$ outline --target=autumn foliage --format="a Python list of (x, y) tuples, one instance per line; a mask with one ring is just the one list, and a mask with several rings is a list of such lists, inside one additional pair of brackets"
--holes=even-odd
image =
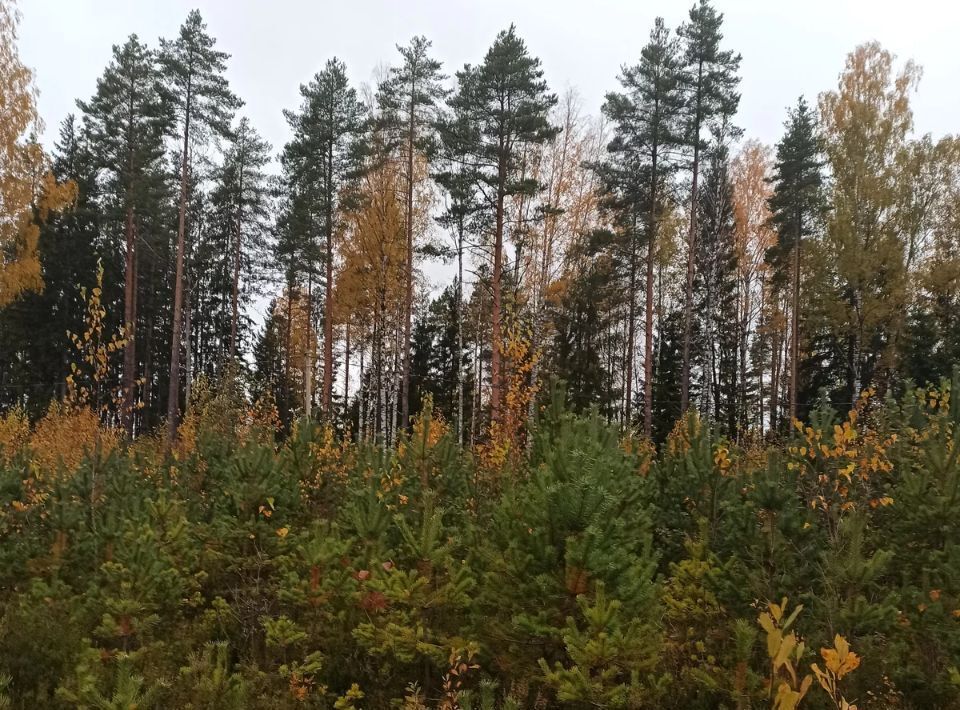
[(10, 678), (4, 691), (12, 707), (77, 707), (108, 697), (135, 698), (140, 707), (186, 707), (215, 688), (225, 707), (471, 707), (709, 707), (834, 708), (948, 707), (960, 699), (956, 683), (960, 609), (953, 547), (960, 416), (949, 385), (910, 391), (899, 401), (880, 402), (868, 391), (845, 417), (823, 408), (782, 448), (744, 449), (695, 419), (680, 424), (660, 451), (626, 440), (597, 418), (567, 413), (558, 389), (519, 441), (507, 443), (493, 480), (489, 450), (476, 456), (456, 445), (450, 427), (426, 407), (393, 449), (358, 443), (327, 427), (304, 421), (278, 443), (279, 422), (270, 403), (250, 404), (227, 379), (198, 385), (181, 429), (181, 446), (167, 453), (160, 438), (127, 443), (88, 406), (55, 407), (34, 426), (16, 409), (0, 420), (1, 534), (4, 545), (0, 667)]

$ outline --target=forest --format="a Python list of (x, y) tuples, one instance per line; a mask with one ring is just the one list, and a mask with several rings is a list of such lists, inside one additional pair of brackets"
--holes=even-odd
[(45, 146), (34, 75), (19, 53), (20, 6), (0, 0), (0, 710), (79, 708), (94, 710), (293, 708), (445, 710), (774, 708), (960, 708), (960, 398), (960, 223), (960, 137), (916, 133), (911, 106), (922, 68), (871, 42), (852, 47), (831, 88), (784, 108), (780, 140), (768, 147), (737, 127), (742, 56), (725, 41), (723, 8), (708, 0), (655, 22), (614, 77), (599, 114), (590, 116), (575, 88), (556, 94), (518, 27), (508, 25), (473, 64), (446, 66), (423, 35), (398, 46), (369, 83), (354, 83), (341, 59), (318, 57), (319, 72), (300, 87), (300, 104), (283, 108), (290, 139), (273, 147), (258, 133), (226, 78), (231, 57), (195, 9), (172, 38), (119, 37), (95, 85)]

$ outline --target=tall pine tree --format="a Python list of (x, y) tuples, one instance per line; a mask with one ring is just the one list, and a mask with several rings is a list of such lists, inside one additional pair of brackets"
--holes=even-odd
[[(360, 148), (365, 122), (365, 110), (347, 76), (345, 64), (335, 57), (307, 84), (301, 86), (302, 103), (299, 111), (286, 111), (285, 115), (295, 135), (285, 147), (282, 159), (287, 187), (290, 193), (294, 229), (303, 245), (301, 251), (306, 263), (308, 311), (313, 312), (313, 281), (318, 263), (322, 265), (325, 294), (323, 351), (323, 386), (321, 396), (321, 408), (325, 417), (331, 417), (333, 374), (333, 280), (334, 240), (342, 218), (341, 199), (344, 189), (360, 168)], [(312, 404), (312, 364), (307, 379), (305, 397), (305, 414), (309, 417)]]
[[(645, 204), (635, 208), (645, 215), (646, 228), (644, 358), (644, 432), (648, 437), (652, 434), (654, 271), (657, 235), (665, 204), (669, 200), (668, 181), (676, 166), (674, 152), (680, 142), (677, 121), (681, 106), (678, 47), (661, 18), (657, 18), (648, 43), (641, 52), (640, 62), (636, 66), (622, 68), (620, 81), (625, 93), (608, 95), (603, 111), (615, 122), (616, 134), (609, 148), (618, 161), (639, 174), (635, 177), (647, 183), (642, 193)], [(626, 383), (626, 418), (629, 424), (632, 401), (633, 317), (635, 295), (631, 292)]]
[(431, 44), (424, 36), (416, 36), (407, 47), (397, 47), (403, 60), (400, 65), (392, 68), (386, 81), (380, 85), (378, 103), (392, 138), (399, 143), (404, 163), (405, 181), (404, 190), (406, 249), (406, 297), (404, 307), (403, 357), (401, 391), (401, 426), (407, 427), (410, 413), (410, 382), (411, 328), (413, 316), (415, 216), (414, 202), (417, 174), (415, 163), (419, 159), (428, 159), (437, 149), (437, 127), (440, 105), (448, 92), (442, 84), (441, 63), (428, 55)]
[(517, 34), (513, 25), (507, 30), (500, 32), (480, 65), (475, 67), (468, 65), (457, 73), (458, 88), (450, 103), (465, 119), (459, 126), (464, 129), (458, 138), (473, 180), (477, 185), (486, 207), (492, 254), (491, 291), (491, 420), (498, 423), (501, 404), (502, 386), (503, 257), (505, 234), (505, 204), (508, 197), (535, 194), (539, 188), (536, 181), (522, 176), (521, 163), (525, 148), (547, 140), (557, 132), (548, 119), (550, 109), (556, 104), (556, 96), (548, 91), (539, 60), (529, 54), (525, 43)]
[(189, 14), (176, 39), (172, 40), (161, 39), (160, 57), (164, 73), (165, 91), (168, 99), (175, 108), (181, 137), (179, 214), (177, 234), (169, 386), (167, 406), (167, 437), (169, 442), (175, 439), (179, 413), (184, 292), (184, 266), (186, 223), (189, 195), (191, 140), (198, 131), (202, 136), (204, 129), (223, 137), (229, 134), (229, 124), (233, 112), (241, 103), (230, 90), (224, 74), (229, 55), (216, 49), (214, 39), (209, 35), (199, 11), (193, 10)]
[[(689, 11), (689, 20), (678, 29), (682, 44), (681, 85), (684, 97), (684, 107), (682, 114), (684, 142), (691, 154), (690, 168), (691, 172), (690, 215), (687, 250), (687, 272), (684, 309), (683, 364), (681, 386), (681, 410), (686, 410), (689, 403), (691, 346), (693, 319), (695, 263), (697, 252), (697, 211), (701, 154), (705, 147), (703, 129), (722, 124), (727, 124), (736, 112), (740, 98), (737, 92), (740, 55), (720, 48), (723, 15), (715, 10), (707, 0), (701, 0)], [(734, 138), (734, 129), (727, 129)]]

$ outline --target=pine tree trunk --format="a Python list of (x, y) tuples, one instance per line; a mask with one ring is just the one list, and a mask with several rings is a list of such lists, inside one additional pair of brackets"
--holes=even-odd
[(411, 88), (407, 140), (406, 228), (406, 290), (403, 335), (402, 382), (402, 401), (401, 426), (405, 428), (409, 425), (410, 356), (411, 350), (411, 331), (412, 327), (414, 258), (413, 245), (414, 143), (415, 135), (415, 103), (416, 87), (413, 81)]
[(779, 428), (779, 424), (778, 420), (779, 414), (780, 368), (780, 360), (782, 344), (779, 324), (777, 324), (776, 329), (772, 336), (771, 351), (772, 360), (771, 367), (771, 390), (770, 423), (771, 432), (776, 434)]
[(504, 221), (504, 208), (506, 173), (504, 138), (500, 138), (497, 195), (496, 199), (493, 268), (491, 281), (492, 291), (491, 330), (491, 425), (498, 423), (500, 419), (501, 395), (501, 288)]
[(791, 346), (790, 397), (789, 415), (791, 425), (797, 416), (797, 387), (799, 352), (799, 310), (801, 239), (801, 232), (798, 215), (798, 220), (793, 262), (793, 270)]
[(293, 290), (293, 281), (292, 277), (288, 277), (287, 286), (287, 309), (285, 331), (284, 384), (283, 382), (284, 405), (287, 414), (288, 416), (291, 410), (291, 360), (292, 312)]
[(483, 298), (483, 291), (481, 290), (477, 313), (476, 332), (475, 339), (476, 343), (475, 347), (474, 368), (474, 399), (471, 414), (471, 432), (470, 441), (471, 447), (475, 444), (478, 431), (478, 414), (480, 410), (482, 401), (482, 378), (483, 374), (482, 353), (481, 343), (483, 339), (481, 329), (481, 315), (484, 307)]
[(334, 196), (333, 181), (333, 145), (331, 141), (328, 145), (327, 167), (326, 237), (325, 272), (326, 281), (325, 288), (324, 343), (324, 362), (322, 407), (324, 417), (329, 419), (332, 415), (331, 407), (333, 375), (333, 323), (334, 317), (333, 284), (333, 203)]
[(350, 333), (350, 324), (348, 319), (345, 325), (345, 344), (344, 367), (344, 395), (343, 399), (344, 405), (344, 417), (345, 423), (349, 423), (349, 405), (350, 365), (351, 346)]
[(463, 224), (459, 225), (457, 250), (458, 270), (456, 295), (457, 299), (457, 350), (456, 357), (457, 385), (457, 441), (459, 445), (463, 445), (464, 386), (463, 377), (463, 350), (464, 344), (463, 329)]
[(308, 420), (312, 417), (313, 383), (314, 367), (312, 341), (312, 321), (313, 313), (312, 290), (312, 273), (309, 273), (308, 278), (305, 317), (304, 315), (306, 333), (304, 341), (304, 415)]
[(191, 109), (191, 77), (188, 77), (186, 98), (181, 171), (181, 177), (175, 273), (175, 281), (172, 326), (171, 351), (168, 394), (167, 433), (167, 444), (171, 445), (175, 438), (179, 421), (180, 365), (182, 326), (183, 292), (185, 245), (186, 206), (188, 190), (188, 163)]
[(634, 372), (633, 374), (635, 339), (637, 262), (636, 243), (637, 239), (636, 228), (636, 217), (634, 217), (633, 224), (630, 235), (630, 253), (629, 294), (627, 328), (627, 337), (625, 345), (625, 380), (624, 427), (629, 432), (632, 427), (632, 412), (633, 384)]
[(192, 389), (192, 350), (191, 346), (192, 316), (192, 306), (191, 302), (192, 296), (188, 278), (185, 287), (184, 312), (184, 374), (185, 406), (189, 408)]

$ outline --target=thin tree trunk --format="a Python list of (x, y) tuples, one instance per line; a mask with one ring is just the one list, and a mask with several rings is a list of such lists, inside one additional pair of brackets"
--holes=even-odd
[(304, 416), (309, 420), (312, 415), (313, 386), (314, 364), (311, 341), (312, 335), (312, 321), (313, 313), (312, 290), (312, 273), (309, 273), (306, 300), (305, 323), (306, 333), (304, 341)]
[[(400, 380), (397, 375), (402, 368), (400, 350), (402, 339), (402, 328), (398, 326), (394, 330), (393, 376), (390, 441), (391, 446), (397, 441), (398, 435), (398, 419), (400, 404), (401, 385)], [(399, 324), (402, 314), (398, 313), (396, 322)]]
[(358, 406), (358, 441), (365, 441), (367, 428), (366, 424), (367, 388), (365, 378), (365, 347), (362, 346), (362, 338), (361, 340), (359, 371)]
[(501, 393), (501, 286), (504, 219), (504, 207), (506, 175), (506, 167), (504, 154), (505, 148), (503, 136), (501, 137), (499, 151), (498, 178), (495, 215), (495, 224), (493, 266), (492, 278), (491, 341), (492, 348), (491, 361), (491, 425), (500, 421)]
[(457, 387), (457, 441), (459, 445), (463, 445), (464, 386), (463, 379), (463, 348), (464, 344), (463, 333), (463, 228), (461, 223), (459, 228), (457, 250), (458, 268), (456, 296), (457, 300), (457, 350), (456, 357)]
[(345, 344), (344, 367), (345, 376), (344, 383), (344, 395), (343, 399), (344, 405), (344, 418), (345, 422), (349, 422), (349, 409), (348, 405), (349, 401), (350, 369), (351, 342), (350, 339), (350, 324), (348, 319), (345, 325)]
[(183, 288), (184, 272), (186, 208), (188, 189), (188, 166), (192, 89), (190, 76), (187, 81), (181, 172), (181, 177), (175, 273), (175, 281), (172, 326), (171, 351), (168, 396), (167, 431), (167, 444), (171, 445), (175, 438), (179, 421), (180, 364), (182, 329)]
[(125, 285), (125, 336), (123, 370), (122, 405), (122, 425), (128, 437), (133, 437), (134, 409), (136, 378), (136, 350), (135, 341), (136, 319), (136, 269), (134, 219), (133, 208), (131, 204), (127, 209), (126, 226)]
[(690, 207), (690, 225), (688, 237), (687, 273), (685, 292), (683, 356), (681, 390), (681, 412), (685, 412), (689, 406), (690, 360), (693, 308), (693, 291), (695, 267), (698, 187), (700, 147), (700, 129), (701, 125), (703, 66), (702, 60), (698, 66), (698, 74), (695, 117), (693, 136), (694, 144)]
[(189, 408), (192, 391), (192, 342), (191, 338), (192, 324), (192, 296), (188, 277), (186, 280), (184, 306), (184, 376), (185, 398), (185, 406)]
[(291, 409), (291, 356), (292, 314), (293, 288), (293, 279), (288, 277), (287, 290), (287, 314), (285, 328), (285, 342), (284, 375), (283, 389), (284, 397), (284, 406), (288, 416)]
[(325, 265), (326, 269), (324, 330), (324, 364), (322, 406), (324, 416), (329, 419), (332, 414), (331, 408), (333, 373), (333, 322), (334, 318), (333, 287), (333, 206), (334, 193), (333, 186), (333, 142), (328, 143), (327, 166), (326, 241)]
[(124, 315), (126, 328), (125, 335), (122, 393), (122, 425), (128, 437), (132, 437), (136, 378), (136, 348), (135, 341), (136, 319), (136, 295), (137, 291), (135, 246), (133, 192), (133, 160), (134, 84), (131, 79), (128, 104), (127, 143), (127, 165), (128, 169), (126, 229), (125, 278), (125, 311)]
[(415, 107), (416, 85), (413, 79), (411, 86), (407, 141), (406, 229), (406, 293), (404, 313), (402, 372), (402, 401), (401, 426), (405, 428), (409, 425), (409, 404), (411, 339), (413, 300), (413, 276), (414, 272), (413, 231), (414, 155), (415, 123)]
[(800, 284), (801, 234), (801, 227), (798, 214), (798, 221), (797, 226), (796, 241), (793, 258), (793, 286), (791, 336), (790, 392), (789, 416), (791, 424), (797, 418), (797, 387), (799, 352), (799, 306)]
[(651, 152), (650, 220), (646, 260), (646, 287), (644, 349), (644, 433), (648, 438), (652, 436), (652, 391), (653, 369), (653, 308), (654, 292), (653, 287), (656, 243), (658, 230), (657, 210), (658, 204), (658, 177), (657, 173), (658, 153), (658, 145), (655, 137)]
[(232, 312), (231, 319), (230, 348), (230, 361), (236, 360), (238, 331), (239, 307), (239, 279), (241, 262), (242, 244), (243, 182), (243, 151), (241, 150), (240, 157), (238, 195), (236, 223), (236, 230), (233, 260), (233, 269), (231, 303)]
[(481, 344), (483, 339), (481, 329), (481, 315), (484, 307), (483, 300), (483, 292), (481, 289), (477, 314), (475, 355), (474, 360), (474, 400), (471, 415), (471, 434), (470, 441), (471, 447), (475, 444), (478, 430), (478, 414), (480, 410), (482, 402), (482, 374), (483, 370), (482, 359), (482, 351)]
[[(758, 374), (757, 372), (758, 389), (758, 419), (760, 438), (763, 439), (764, 435), (764, 373), (763, 358), (758, 356), (757, 360)], [(765, 324), (765, 299), (766, 292), (761, 275), (759, 314), (760, 324)], [(758, 339), (763, 339), (763, 332), (758, 332)], [(762, 354), (762, 345), (758, 345), (759, 354)]]
[(778, 323), (772, 335), (771, 351), (772, 359), (771, 384), (770, 427), (773, 434), (778, 431), (780, 376), (781, 334)]
[(624, 428), (629, 431), (632, 427), (633, 374), (635, 339), (636, 301), (637, 262), (636, 244), (637, 238), (636, 229), (637, 223), (635, 215), (630, 236), (630, 259), (628, 317), (627, 324), (627, 337), (625, 345), (625, 379)]

